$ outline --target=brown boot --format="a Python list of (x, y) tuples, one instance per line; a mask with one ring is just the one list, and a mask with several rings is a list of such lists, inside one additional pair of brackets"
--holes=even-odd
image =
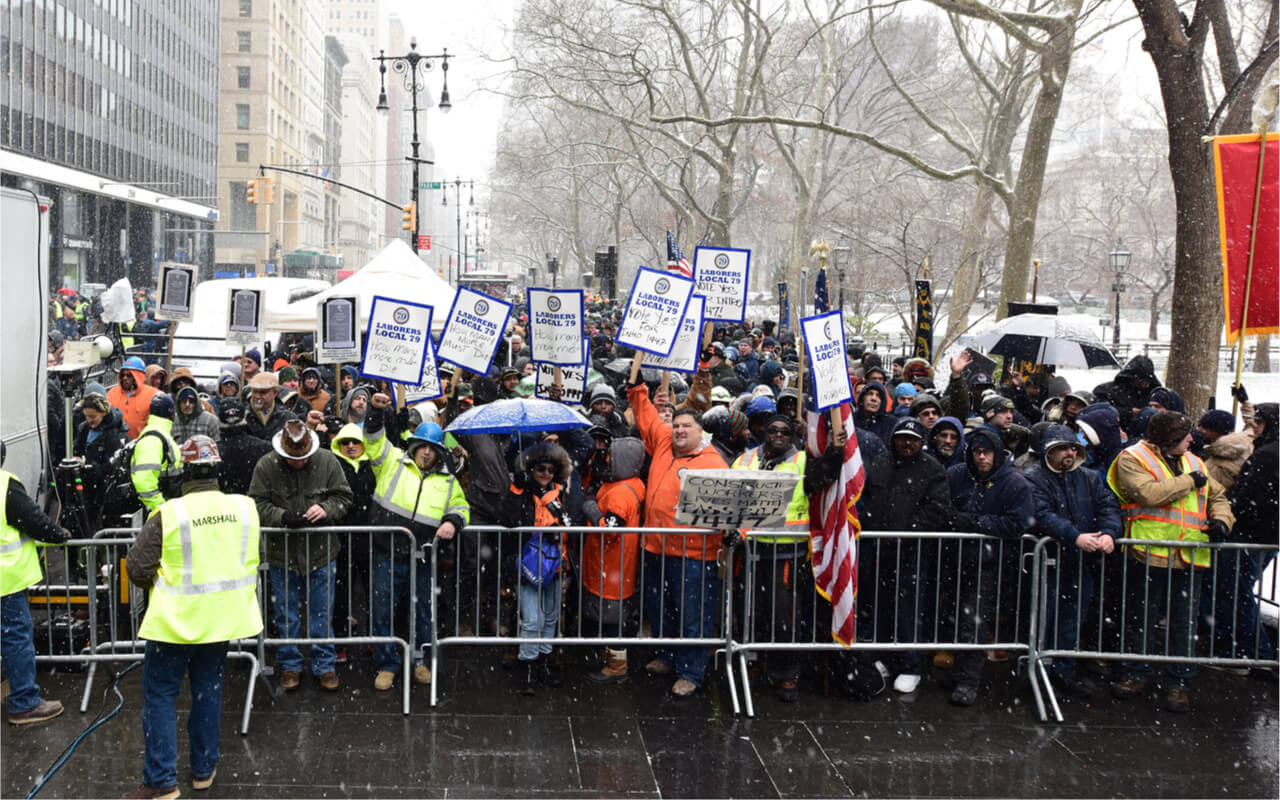
[(606, 650), (606, 658), (602, 669), (596, 672), (589, 673), (587, 677), (592, 682), (602, 684), (624, 683), (628, 679), (627, 666), (627, 653), (626, 649), (616, 650), (610, 648)]

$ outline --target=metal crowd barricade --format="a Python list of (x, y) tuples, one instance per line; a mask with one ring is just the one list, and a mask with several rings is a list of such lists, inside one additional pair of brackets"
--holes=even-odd
[[(719, 583), (729, 583), (724, 574), (728, 558), (689, 564), (700, 559), (646, 552), (644, 541), (667, 543), (667, 537), (699, 537), (719, 551), (724, 532), (705, 529), (681, 528), (572, 527), (560, 528), (468, 526), (456, 536), (446, 554), (438, 541), (432, 553), (432, 616), (438, 636), (431, 651), (432, 684), (431, 705), (437, 704), (443, 650), (454, 647), (504, 645), (709, 647), (716, 657), (727, 652), (734, 597), (704, 579), (713, 573)], [(539, 589), (520, 571), (521, 546), (530, 534), (563, 533), (563, 551), (571, 564), (561, 576), (559, 613), (554, 636), (521, 636), (519, 604), (522, 591)], [(602, 582), (588, 587), (582, 580), (590, 569), (598, 575), (615, 572), (633, 591), (609, 592)], [(692, 624), (698, 636), (661, 635), (669, 623), (679, 634)], [(727, 669), (735, 714), (739, 711), (734, 675)], [(656, 615), (660, 627), (647, 632), (642, 617)], [(679, 583), (663, 577), (680, 566)], [(546, 620), (538, 613), (531, 623), (537, 628)], [(450, 558), (454, 563), (443, 568), (440, 560)], [(607, 592), (627, 596), (616, 598), (603, 597)], [(678, 609), (671, 595), (679, 591)]]
[(1028, 643), (1036, 597), (1031, 560), (1036, 538), (1002, 539), (975, 533), (915, 532), (861, 532), (857, 555), (858, 591), (854, 606), (856, 641), (847, 648), (831, 639), (831, 603), (820, 597), (814, 585), (806, 535), (780, 531), (750, 531), (745, 546), (737, 551), (745, 561), (741, 586), (745, 599), (741, 624), (728, 644), (731, 664), (735, 659), (747, 715), (755, 716), (747, 664), (757, 653), (769, 658), (789, 652), (840, 652), (889, 653), (917, 650), (974, 651), (1001, 650), (1012, 656), (1029, 653)]
[[(1259, 597), (1276, 597), (1276, 571), (1266, 569), (1279, 548), (1276, 544), (1219, 543), (1118, 539), (1113, 554), (1088, 554), (1054, 539), (1044, 539), (1037, 545), (1035, 557), (1037, 580), (1040, 588), (1036, 630), (1030, 654), (1033, 686), (1042, 685), (1056, 722), (1064, 719), (1050, 677), (1054, 659), (1090, 659), (1102, 661), (1149, 662), (1157, 666), (1177, 663), (1233, 667), (1278, 667), (1274, 642), (1270, 642), (1259, 612)], [(1130, 549), (1134, 546), (1166, 548), (1171, 561), (1187, 550), (1211, 550), (1210, 566), (1191, 570), (1139, 560)], [(1042, 721), (1049, 719), (1043, 704), (1039, 708)]]

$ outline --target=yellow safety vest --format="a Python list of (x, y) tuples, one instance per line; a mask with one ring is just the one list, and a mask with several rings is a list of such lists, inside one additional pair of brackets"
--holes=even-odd
[[(159, 507), (165, 500), (164, 490), (167, 480), (171, 485), (181, 479), (182, 469), (179, 445), (171, 437), (172, 421), (158, 416), (150, 416), (134, 447), (130, 468), (130, 478), (143, 506), (149, 513)], [(147, 435), (155, 431), (158, 435)], [(178, 494), (175, 488), (171, 493)]]
[[(809, 535), (809, 501), (804, 492), (803, 480), (806, 464), (806, 453), (798, 449), (793, 457), (776, 465), (772, 471), (799, 474), (801, 478), (796, 485), (792, 499), (787, 510), (785, 529), (793, 531), (798, 535), (780, 536), (763, 536), (753, 537), (760, 541), (771, 543), (792, 543), (806, 541)], [(761, 447), (757, 447), (743, 453), (733, 462), (732, 469), (759, 469), (762, 461), (760, 454)]]
[(263, 624), (256, 592), (260, 529), (256, 505), (246, 496), (204, 490), (165, 502), (159, 509), (163, 526), (163, 544), (161, 558), (139, 634), (141, 639), (180, 644), (206, 644), (254, 636), (262, 630)]
[(366, 451), (376, 478), (376, 484), (373, 499), (375, 504), (405, 521), (406, 526), (412, 524), (438, 527), (445, 516), (453, 514), (461, 517), (465, 525), (469, 520), (469, 506), (462, 488), (454, 477), (446, 473), (436, 472), (423, 477), (415, 462), (403, 454), (401, 450), (388, 442), (383, 430), (373, 440), (366, 439)]
[(126, 351), (134, 346), (134, 340), (132, 336), (125, 335), (127, 331), (131, 333), (135, 324), (134, 320), (120, 325), (121, 341), (121, 345)]
[[(1151, 507), (1129, 502), (1117, 484), (1117, 465), (1121, 457), (1136, 458), (1143, 468), (1157, 480), (1171, 480), (1175, 478), (1167, 463), (1150, 449), (1143, 440), (1122, 451), (1107, 471), (1107, 484), (1120, 499), (1126, 538), (1173, 541), (1209, 541), (1209, 537), (1203, 530), (1206, 520), (1208, 489), (1207, 485), (1187, 494), (1170, 504), (1158, 507)], [(1203, 548), (1174, 548), (1183, 563), (1201, 567), (1210, 567), (1211, 550)], [(1137, 553), (1144, 553), (1152, 564), (1162, 566), (1167, 563), (1170, 548), (1130, 545)], [(1183, 475), (1193, 471), (1207, 472), (1204, 462), (1198, 457), (1189, 452), (1180, 457)]]
[(17, 481), (17, 477), (6, 471), (0, 470), (0, 596), (7, 596), (23, 590), (40, 581), (43, 575), (34, 540), (22, 535), (19, 530), (8, 523), (6, 502), (10, 481)]

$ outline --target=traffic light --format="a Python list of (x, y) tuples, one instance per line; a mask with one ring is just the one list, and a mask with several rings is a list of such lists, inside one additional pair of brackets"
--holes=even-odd
[(247, 202), (251, 204), (259, 204), (259, 196), (258, 192), (259, 182), (256, 178), (248, 181), (247, 190)]
[(402, 229), (407, 231), (416, 232), (417, 228), (416, 221), (416, 203), (411, 203), (402, 207), (402, 221), (403, 219)]
[(274, 201), (274, 180), (268, 177), (261, 179), (263, 191), (262, 196), (262, 203), (267, 204), (272, 204)]

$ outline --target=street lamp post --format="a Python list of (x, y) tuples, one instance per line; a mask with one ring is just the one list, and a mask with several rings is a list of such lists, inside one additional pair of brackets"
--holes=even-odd
[(845, 305), (845, 270), (850, 264), (851, 248), (847, 237), (842, 234), (833, 252), (838, 284), (838, 303), (843, 312)]
[(469, 205), (474, 206), (474, 181), (464, 181), (458, 178), (451, 182), (445, 180), (442, 184), (442, 206), (447, 207), (447, 192), (450, 185), (454, 186), (455, 192), (456, 224), (455, 243), (454, 247), (456, 268), (455, 277), (462, 274), (465, 264), (457, 262), (458, 256), (462, 254), (462, 212), (460, 198), (461, 186), (466, 185), (469, 189)]
[(1116, 245), (1109, 254), (1109, 263), (1114, 275), (1113, 292), (1115, 296), (1115, 303), (1113, 327), (1113, 349), (1118, 349), (1120, 344), (1120, 328), (1121, 294), (1125, 289), (1123, 282), (1124, 275), (1130, 263), (1131, 251), (1125, 247), (1122, 239), (1118, 239)]
[(411, 202), (415, 209), (414, 214), (411, 246), (416, 255), (418, 251), (420, 216), (417, 212), (419, 196), (419, 164), (425, 161), (419, 157), (420, 142), (418, 128), (418, 92), (426, 89), (425, 82), (419, 79), (419, 67), (424, 78), (426, 73), (433, 69), (437, 58), (441, 61), (442, 87), (438, 108), (443, 113), (448, 113), (451, 108), (447, 83), (448, 59), (447, 47), (441, 54), (425, 55), (417, 53), (416, 38), (411, 38), (409, 53), (398, 56), (387, 56), (383, 50), (373, 59), (379, 63), (380, 83), (380, 92), (376, 109), (383, 112), (389, 111), (385, 77), (389, 63), (393, 71), (403, 75), (405, 89), (410, 93), (412, 121), (411, 157), (412, 171)]

